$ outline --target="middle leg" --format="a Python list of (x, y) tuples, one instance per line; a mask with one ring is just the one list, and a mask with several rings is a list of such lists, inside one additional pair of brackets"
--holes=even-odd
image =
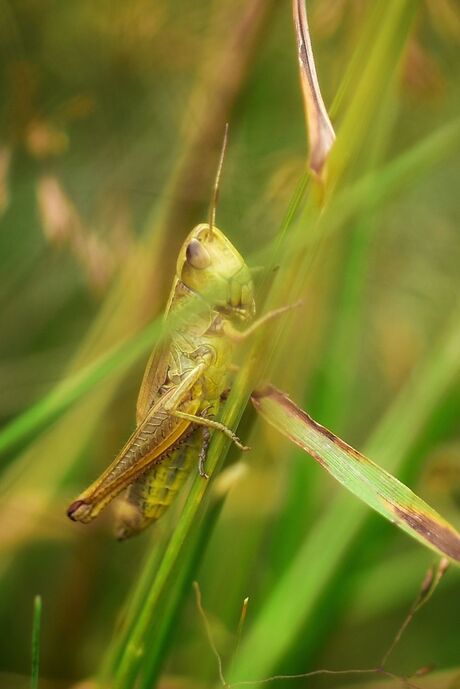
[(192, 423), (217, 430), (221, 432), (233, 441), (238, 448), (243, 451), (247, 451), (251, 449), (242, 443), (236, 434), (230, 429), (222, 423), (208, 418), (187, 413), (177, 410), (169, 412), (172, 416), (190, 421)]

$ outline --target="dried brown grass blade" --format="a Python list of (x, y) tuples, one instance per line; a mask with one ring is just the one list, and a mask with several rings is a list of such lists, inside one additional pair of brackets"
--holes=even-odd
[(312, 172), (321, 178), (330, 151), (335, 139), (335, 133), (327, 112), (320, 90), (311, 43), (306, 9), (304, 0), (293, 0), (293, 16), (298, 48), (298, 56), (304, 105), (308, 129), (309, 149), (309, 166)]

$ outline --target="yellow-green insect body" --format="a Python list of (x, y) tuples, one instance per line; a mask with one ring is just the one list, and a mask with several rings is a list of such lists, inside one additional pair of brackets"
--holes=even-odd
[(200, 429), (194, 429), (189, 436), (184, 439), (181, 444), (160, 462), (156, 464), (129, 487), (117, 506), (116, 535), (118, 539), (125, 539), (141, 531), (161, 517), (171, 504), (193, 470), (196, 470), (198, 459), (203, 449), (205, 440)]
[[(241, 257), (223, 234), (215, 227), (210, 235), (208, 225), (199, 225), (188, 237), (179, 255), (177, 266), (177, 275), (173, 285), (165, 317), (177, 318), (177, 314), (184, 306), (193, 313), (193, 320), (185, 320), (182, 327), (173, 330), (170, 337), (167, 379), (162, 388), (176, 385), (188, 371), (192, 370), (203, 356), (209, 355), (211, 361), (202, 376), (190, 390), (188, 402), (193, 413), (211, 420), (218, 415), (222, 397), (228, 387), (228, 374), (234, 346), (233, 340), (225, 336), (222, 322), (236, 317), (246, 319), (254, 314), (253, 288), (248, 268)], [(204, 462), (209, 441), (209, 427), (203, 426), (185, 432), (177, 446), (172, 448), (169, 455), (145, 473), (130, 486), (118, 507), (116, 531), (118, 538), (125, 538), (142, 530), (160, 517), (169, 506), (193, 469)], [(143, 418), (152, 393), (149, 379), (155, 374), (148, 365), (138, 403), (138, 420)], [(212, 275), (201, 272), (212, 265)], [(154, 357), (153, 365), (158, 365)]]
[(211, 224), (200, 224), (189, 234), (179, 254), (174, 282), (164, 318), (174, 324), (165, 341), (154, 351), (146, 369), (137, 404), (137, 428), (111, 466), (69, 507), (68, 514), (72, 519), (87, 523), (97, 516), (104, 507), (123, 490), (128, 489), (119, 509), (117, 531), (119, 538), (139, 532), (163, 513), (184, 481), (193, 464), (198, 464), (203, 475), (210, 429), (217, 429), (227, 434), (240, 448), (245, 449), (230, 430), (215, 420), (228, 384), (228, 377), (235, 343), (241, 336), (232, 323), (251, 319), (255, 312), (253, 286), (249, 270), (242, 257), (224, 234)]

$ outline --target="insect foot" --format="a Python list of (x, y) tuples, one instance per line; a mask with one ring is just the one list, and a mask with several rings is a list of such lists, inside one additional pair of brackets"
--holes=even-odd
[(251, 447), (244, 445), (241, 441), (236, 434), (235, 434), (229, 429), (223, 426), (220, 430), (223, 430), (224, 434), (231, 439), (238, 449), (243, 452), (247, 452), (251, 450)]

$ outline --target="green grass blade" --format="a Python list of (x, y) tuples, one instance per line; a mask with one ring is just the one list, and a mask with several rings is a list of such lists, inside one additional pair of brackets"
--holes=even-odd
[[(377, 30), (374, 28), (372, 45), (368, 51), (366, 62), (360, 65), (358, 74), (355, 74), (350, 90), (351, 97), (339, 127), (336, 127), (337, 140), (333, 148), (328, 162), (330, 176), (327, 182), (332, 188), (342, 176), (349, 173), (359, 154), (363, 151), (366, 144), (366, 137), (373, 132), (372, 124), (384, 100), (386, 92), (397, 75), (397, 68), (403, 54), (418, 7), (414, 0), (388, 0), (376, 3), (372, 12), (382, 12), (381, 21)], [(345, 76), (344, 83), (350, 77)]]
[(40, 660), (40, 647), (41, 625), (42, 603), (41, 596), (37, 595), (34, 600), (33, 624), (32, 635), (32, 652), (31, 675), (31, 689), (38, 689)]
[(148, 656), (142, 674), (142, 679), (139, 685), (139, 689), (150, 689), (155, 686), (167, 657), (168, 643), (173, 633), (174, 624), (185, 596), (189, 593), (194, 575), (202, 557), (208, 541), (218, 519), (225, 496), (221, 496), (218, 500), (214, 501), (212, 507), (207, 513), (202, 524), (198, 524), (198, 528), (194, 529), (178, 570), (177, 575), (170, 584), (169, 592), (162, 611), (161, 619), (152, 626), (149, 636), (151, 641), (152, 651)]
[(271, 385), (253, 393), (252, 398), (255, 407), (264, 419), (290, 440), (307, 452), (342, 485), (380, 514), (395, 524), (424, 545), (460, 563), (460, 534), (432, 508), (397, 479), (381, 467), (346, 443), (327, 429), (319, 424), (292, 402), (287, 395)]
[(148, 351), (161, 329), (157, 319), (137, 336), (126, 343), (115, 347), (104, 355), (98, 358), (91, 364), (65, 379), (38, 402), (16, 418), (0, 432), (0, 454), (10, 449), (33, 433), (37, 433), (63, 413), (90, 390), (105, 379), (115, 370), (122, 372), (127, 369), (143, 354)]

